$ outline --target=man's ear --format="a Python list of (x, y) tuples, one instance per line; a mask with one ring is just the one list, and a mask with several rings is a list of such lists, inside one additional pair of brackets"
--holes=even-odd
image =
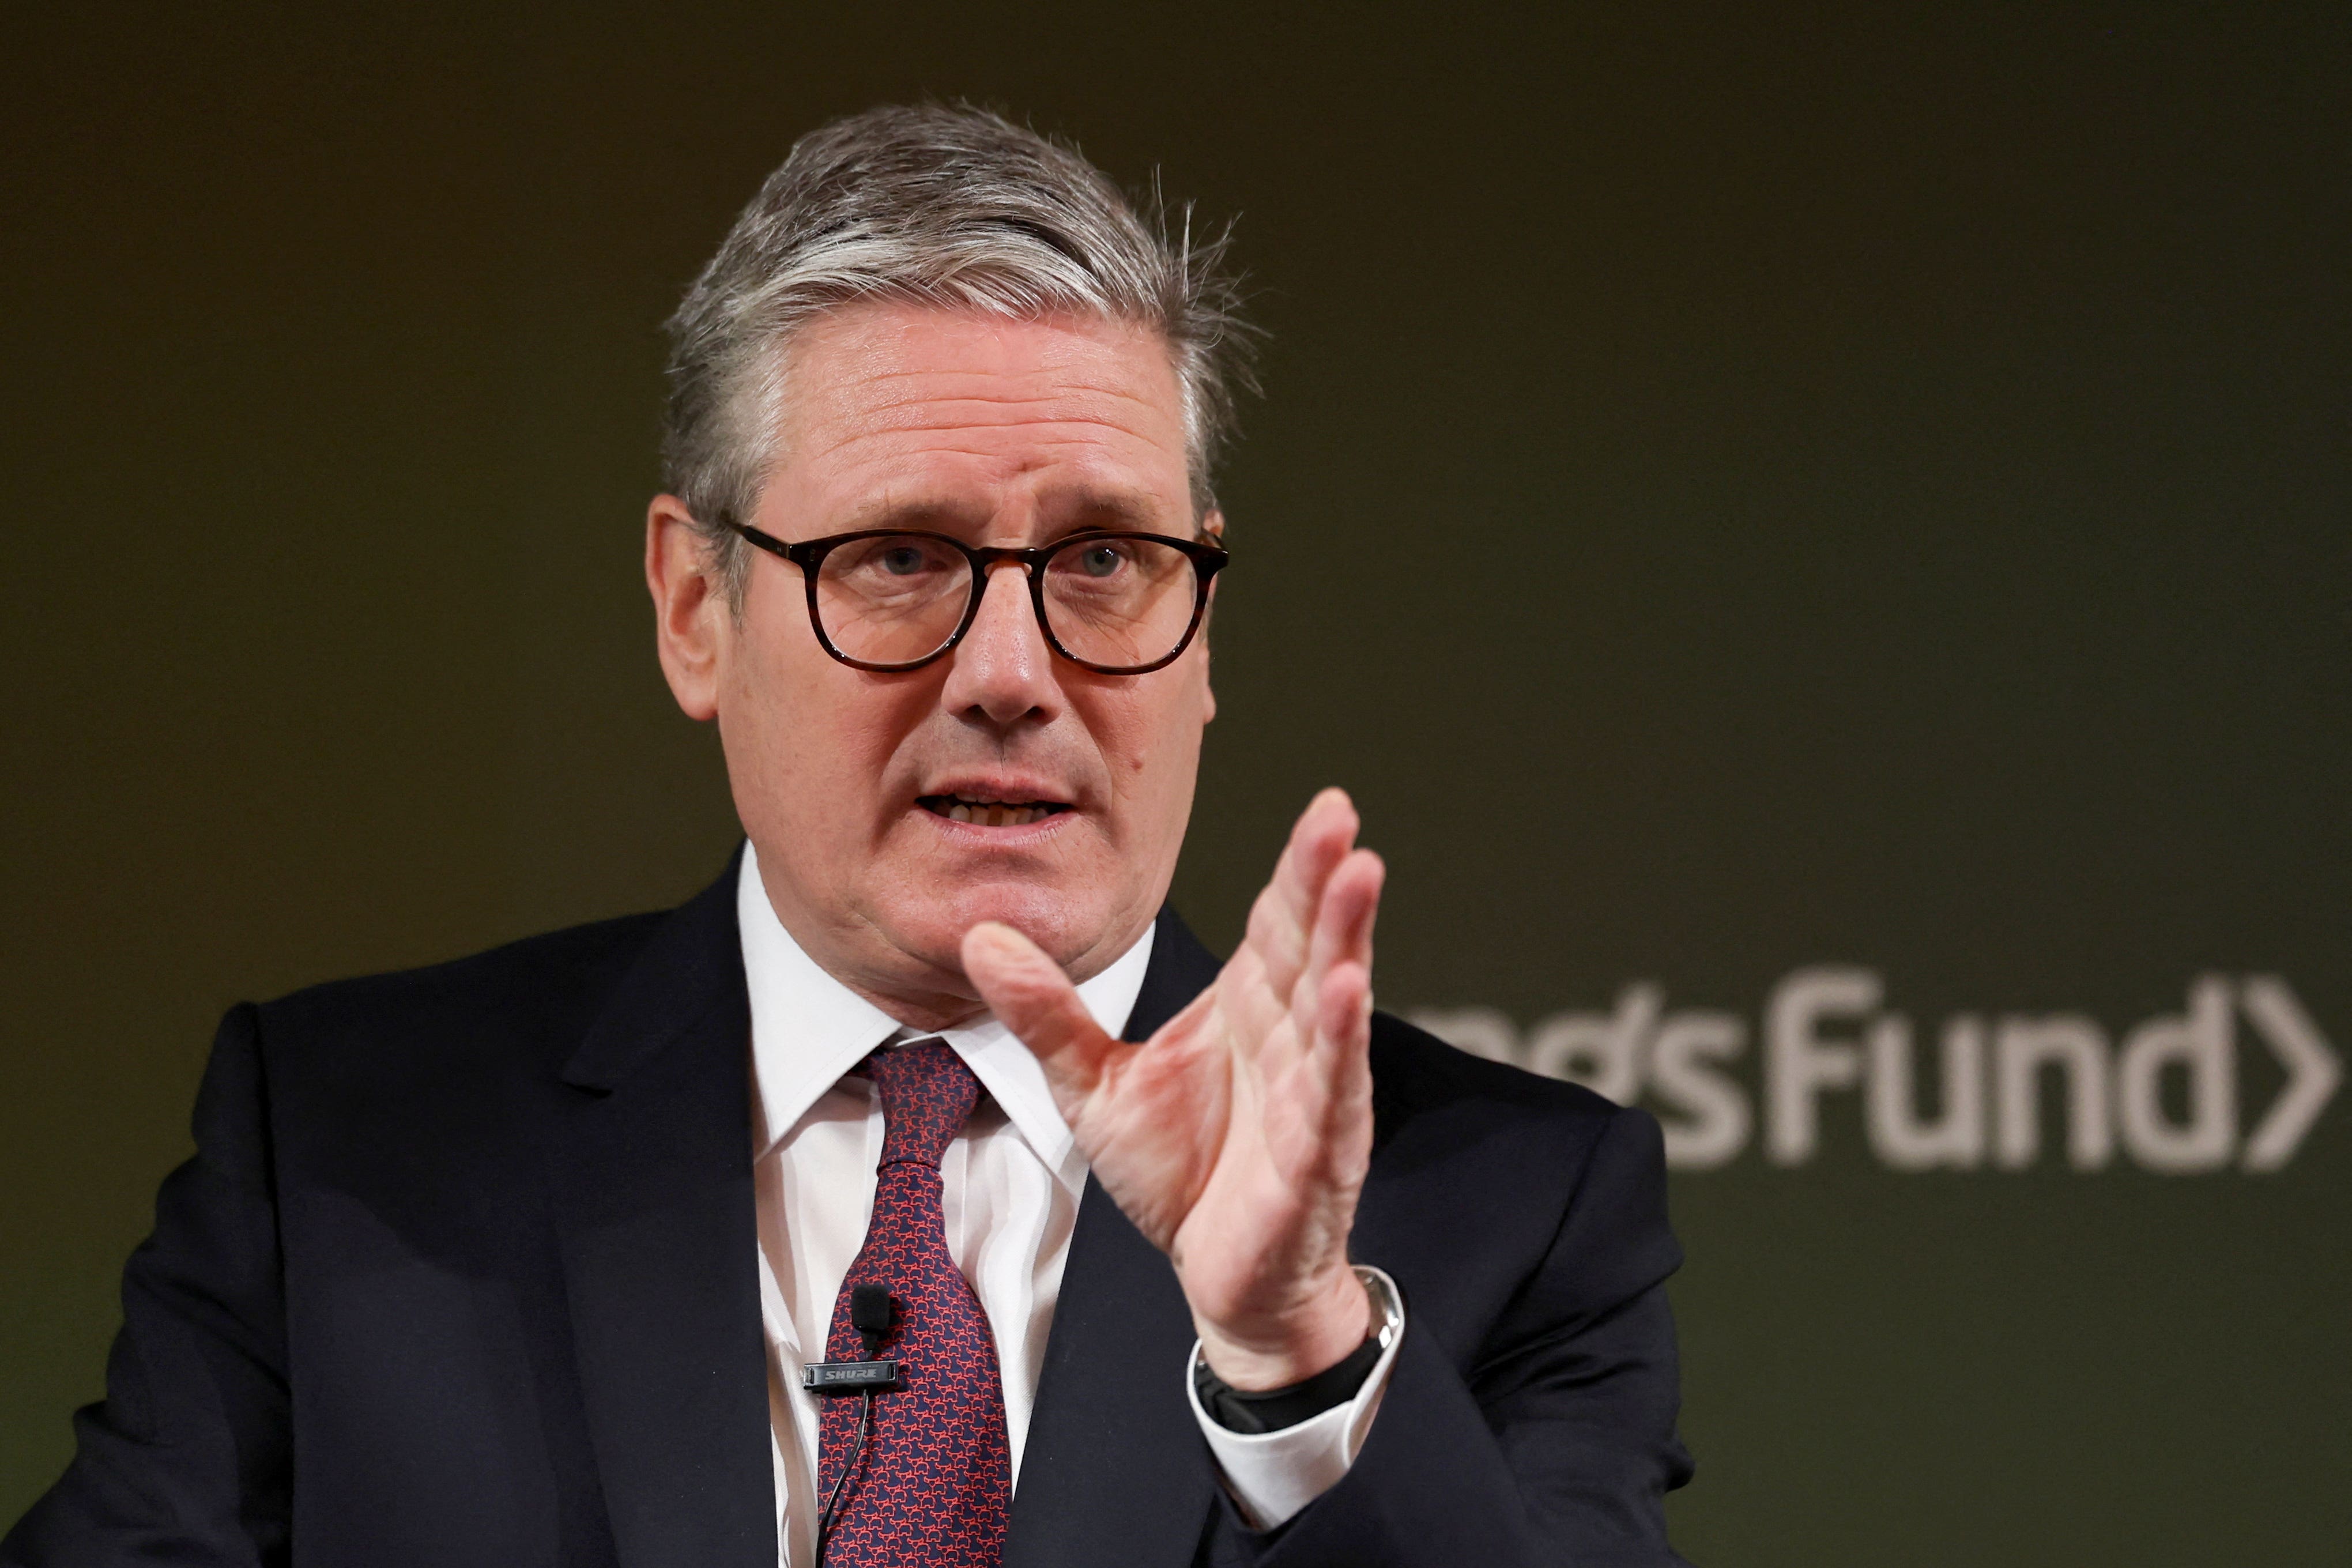
[(657, 654), (674, 698), (689, 718), (705, 721), (717, 716), (721, 649), (732, 625), (723, 584), (718, 580), (708, 548), (682, 500), (667, 493), (655, 497), (648, 507), (645, 570), (656, 613)]

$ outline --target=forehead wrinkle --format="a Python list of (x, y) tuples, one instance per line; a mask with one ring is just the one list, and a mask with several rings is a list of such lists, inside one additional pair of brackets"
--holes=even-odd
[(996, 367), (892, 363), (886, 359), (855, 364), (854, 379), (878, 384), (915, 379), (974, 380), (1005, 383), (1051, 381), (1081, 388), (1107, 388), (1140, 380), (1176, 382), (1171, 365), (1164, 376), (1138, 376), (1133, 366), (1105, 362), (1097, 356), (1073, 356), (1069, 359), (1013, 367)]
[[(871, 361), (856, 365), (856, 377), (866, 382), (881, 383), (917, 378), (960, 378), (1009, 382), (1053, 379), (1083, 387), (1108, 386), (1117, 382), (1135, 379), (1132, 375), (1107, 374), (1102, 362), (1093, 356), (1072, 356), (1068, 359), (1010, 368), (895, 363), (881, 356), (874, 356), (879, 363)], [(1167, 380), (1176, 380), (1171, 364)]]
[[(856, 401), (857, 388), (900, 390), (891, 403), (931, 400), (904, 395), (902, 383), (930, 383), (952, 397), (1010, 402), (1036, 400), (1032, 394), (1102, 395), (1166, 412), (1181, 424), (1185, 392), (1171, 344), (1138, 322), (1097, 320), (1021, 321), (963, 318), (963, 312), (871, 301), (843, 306), (833, 319), (814, 322), (798, 346), (797, 369), (803, 375), (831, 359), (835, 395), (824, 402)], [(916, 328), (939, 322), (943, 313), (948, 329), (944, 342)], [(1019, 388), (1011, 394), (974, 390), (975, 386)], [(976, 348), (968, 328), (981, 328)]]
[[(1172, 426), (1181, 426), (1181, 419), (1150, 398), (1114, 388), (1076, 389), (1085, 395), (1069, 396), (1071, 389), (1058, 387), (1033, 394), (968, 391), (947, 396), (919, 395), (841, 411), (846, 419), (890, 429), (911, 430), (950, 428), (959, 425), (983, 425), (993, 428), (1024, 424), (1098, 426), (1140, 435), (1139, 426), (1165, 418)], [(1097, 411), (1090, 405), (1106, 400), (1114, 406)], [(1138, 411), (1147, 417), (1131, 419)]]
[[(926, 447), (925, 454), (972, 459), (993, 471), (983, 475), (977, 489), (953, 473), (923, 473), (891, 453), (860, 455), (841, 463), (834, 489), (857, 517), (919, 512), (982, 521), (1000, 515), (1007, 504), (1025, 505), (1043, 517), (1099, 510), (1134, 518), (1155, 518), (1182, 504), (1161, 494), (1146, 474), (1113, 455), (1108, 462), (1097, 442), (1067, 442), (1080, 449), (1076, 460), (962, 446)], [(868, 475), (877, 478), (872, 490), (854, 500)]]
[[(1181, 389), (1171, 367), (1165, 376), (1138, 376), (1132, 367), (1083, 358), (1012, 369), (883, 363), (858, 364), (844, 380), (845, 389), (860, 386), (898, 394), (892, 403), (943, 401), (1034, 402), (1061, 396), (1102, 395), (1157, 408), (1163, 401), (1181, 401)], [(940, 389), (934, 394), (920, 390), (908, 394), (898, 384), (923, 382)]]
[[(1137, 516), (1158, 515), (1171, 504), (1151, 487), (1118, 468), (1094, 464), (1063, 465), (1020, 461), (989, 483), (989, 499), (918, 479), (909, 484), (898, 465), (886, 463), (882, 486), (876, 495), (856, 504), (856, 512), (924, 510), (977, 517), (995, 514), (1006, 500), (1005, 491), (1024, 491), (1041, 512), (1102, 508)], [(962, 449), (942, 449), (986, 462), (1001, 460), (1004, 454)], [(845, 476), (854, 481), (859, 469), (870, 465), (858, 463)], [(1066, 470), (1057, 474), (1047, 470), (1059, 467)]]
[[(909, 363), (897, 336), (857, 342), (855, 331), (834, 343), (848, 352), (833, 361), (835, 372), (794, 378), (795, 431), (784, 437), (784, 451), (796, 448), (809, 479), (844, 503), (877, 479), (860, 512), (898, 493), (908, 472), (936, 461), (961, 472), (916, 479), (919, 494), (978, 483), (1004, 501), (1008, 484), (1032, 491), (1076, 482), (1082, 490), (1125, 492), (1121, 508), (1159, 513), (1183, 504), (1160, 491), (1174, 489), (1189, 498), (1189, 437), (1175, 367), (1164, 353), (1103, 358), (1099, 342), (992, 363)], [(803, 373), (817, 370), (834, 345), (814, 346), (800, 364)]]
[(878, 421), (867, 422), (867, 428), (857, 433), (861, 437), (916, 434), (969, 429), (1002, 430), (1025, 426), (1036, 430), (1042, 439), (1051, 431), (1076, 426), (1089, 430), (1105, 430), (1139, 440), (1150, 441), (1151, 437), (1143, 431), (1112, 417), (1069, 414), (1049, 418), (1029, 420), (1014, 417), (986, 421), (953, 416), (942, 409), (937, 416), (886, 423)]
[[(984, 446), (928, 445), (918, 454), (887, 453), (879, 456), (846, 455), (844, 460), (853, 468), (877, 462), (886, 464), (895, 470), (906, 467), (910, 458), (952, 457), (971, 458), (985, 463), (1004, 467), (1017, 473), (1033, 472), (1050, 464), (1037, 460), (1039, 453), (1035, 447), (1025, 453), (1013, 453)], [(1122, 462), (1107, 464), (1091, 460), (1103, 453), (1099, 442), (1073, 438), (1039, 445), (1046, 448), (1076, 447), (1081, 455), (1073, 465), (1086, 470), (1129, 467)], [(1066, 461), (1056, 457), (1054, 463)], [(846, 447), (835, 450), (846, 452)]]
[[(967, 400), (960, 410), (913, 400), (890, 409), (864, 411), (847, 416), (811, 421), (797, 444), (806, 455), (850, 464), (877, 461), (904, 461), (940, 452), (994, 461), (1017, 455), (1007, 448), (1025, 447), (1034, 452), (1063, 452), (1072, 447), (1090, 448), (1113, 460), (1131, 464), (1147, 453), (1178, 458), (1184, 449), (1181, 422), (1170, 418), (1161, 431), (1149, 427), (1160, 420), (1123, 419), (1116, 416), (1137, 411), (1155, 413), (1150, 405), (1139, 398), (1129, 408), (1086, 412), (1058, 409), (1051, 419), (1025, 419), (1005, 400)], [(893, 451), (890, 447), (913, 442), (915, 451)], [(996, 417), (972, 417), (982, 409), (992, 409)], [(1001, 445), (992, 437), (1005, 432)]]
[[(826, 440), (820, 430), (809, 451), (851, 469), (876, 464), (896, 466), (936, 457), (968, 458), (989, 464), (1010, 464), (1022, 470), (1036, 468), (1040, 458), (1093, 468), (1108, 467), (1124, 470), (1151, 467), (1137, 447), (1155, 456), (1174, 454), (1181, 449), (1112, 420), (1066, 419), (1024, 428), (1016, 442), (1001, 445), (982, 439), (953, 439), (954, 433), (1002, 430), (1010, 425), (978, 425), (966, 421), (889, 425), (846, 430)], [(950, 439), (924, 441), (913, 450), (898, 449), (905, 438), (940, 435)], [(1105, 432), (1118, 439), (1105, 440)]]

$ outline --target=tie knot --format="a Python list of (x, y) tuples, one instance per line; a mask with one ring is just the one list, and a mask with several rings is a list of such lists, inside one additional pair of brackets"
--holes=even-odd
[(942, 1040), (925, 1039), (881, 1050), (867, 1058), (865, 1068), (877, 1088), (885, 1121), (885, 1142), (880, 1163), (911, 1163), (937, 1169), (950, 1142), (961, 1131), (980, 1097), (980, 1083), (958, 1054)]

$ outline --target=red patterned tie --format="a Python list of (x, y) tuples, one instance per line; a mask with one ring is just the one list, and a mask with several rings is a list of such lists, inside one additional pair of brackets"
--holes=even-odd
[(864, 1359), (866, 1349), (851, 1321), (851, 1291), (861, 1284), (885, 1287), (898, 1303), (897, 1321), (880, 1352), (901, 1363), (900, 1387), (876, 1395), (870, 1433), (862, 1452), (856, 1452), (860, 1401), (841, 1395), (824, 1400), (820, 1426), (820, 1497), (840, 1481), (843, 1488), (822, 1552), (826, 1568), (999, 1568), (1009, 1512), (1010, 1455), (998, 1358), (988, 1320), (945, 1245), (940, 1159), (976, 1104), (981, 1086), (946, 1043), (926, 1040), (878, 1051), (865, 1065), (880, 1095), (886, 1131), (869, 1230), (837, 1297), (827, 1340), (827, 1357), (839, 1362)]

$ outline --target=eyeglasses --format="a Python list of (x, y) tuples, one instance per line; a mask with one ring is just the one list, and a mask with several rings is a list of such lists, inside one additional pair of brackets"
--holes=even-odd
[(975, 621), (992, 567), (1008, 561), (1021, 563), (1041, 628), (1054, 651), (1091, 671), (1116, 675), (1141, 674), (1166, 667), (1186, 649), (1202, 618), (1213, 577), (1231, 559), (1223, 547), (1153, 534), (1090, 529), (1034, 548), (974, 547), (944, 534), (903, 531), (863, 531), (788, 544), (755, 528), (728, 521), (727, 526), (751, 544), (803, 569), (813, 625), (824, 651), (844, 664), (872, 672), (902, 672), (926, 666), (956, 647)]

